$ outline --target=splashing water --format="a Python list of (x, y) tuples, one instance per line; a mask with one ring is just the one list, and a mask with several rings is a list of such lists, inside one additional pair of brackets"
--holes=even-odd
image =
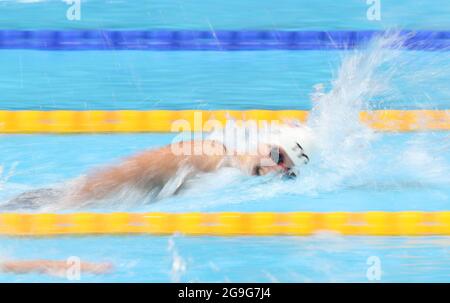
[(272, 185), (273, 191), (269, 193), (257, 187), (252, 189), (255, 198), (270, 195), (275, 195), (278, 191), (296, 193), (315, 193), (334, 189), (350, 178), (360, 173), (369, 161), (371, 144), (378, 137), (372, 130), (360, 122), (359, 114), (362, 109), (370, 110), (368, 101), (375, 97), (388, 94), (391, 89), (389, 85), (395, 70), (394, 60), (399, 56), (402, 39), (395, 33), (389, 33), (384, 36), (376, 38), (363, 50), (355, 50), (348, 53), (342, 58), (342, 62), (335, 79), (331, 81), (331, 89), (325, 93), (323, 84), (314, 85), (315, 91), (311, 96), (313, 107), (308, 120), (308, 124), (314, 131), (319, 147), (319, 154), (314, 157), (312, 163), (304, 168), (301, 176), (295, 181), (297, 186), (283, 182), (276, 182)]
[[(322, 186), (333, 188), (352, 176), (361, 172), (367, 165), (373, 152), (371, 152), (371, 144), (377, 137), (372, 130), (360, 122), (359, 115), (361, 110), (370, 110), (369, 101), (379, 96), (390, 94), (390, 81), (395, 73), (395, 59), (399, 58), (402, 39), (395, 33), (390, 33), (373, 40), (366, 49), (353, 51), (343, 58), (335, 79), (331, 83), (331, 91), (324, 93), (321, 86), (316, 86), (316, 90), (312, 95), (313, 107), (308, 123), (313, 129), (317, 137), (320, 153), (319, 161), (315, 161), (321, 175), (319, 179), (316, 173), (312, 174), (313, 179), (309, 178), (308, 182), (313, 182), (313, 187), (318, 186), (313, 180), (320, 181)], [(322, 181), (327, 179), (328, 183)]]
[(14, 174), (17, 166), (18, 164), (18, 162), (13, 162), (9, 170), (5, 171), (5, 170), (3, 165), (0, 165), (0, 190), (2, 190), (4, 186)]
[[(308, 123), (316, 135), (320, 146), (320, 154), (315, 163), (304, 170), (304, 174), (296, 181), (298, 186), (293, 187), (279, 186), (281, 190), (297, 194), (325, 192), (347, 187), (351, 188), (379, 182), (384, 183), (388, 180), (393, 183), (389, 187), (404, 185), (409, 186), (437, 185), (449, 185), (450, 168), (449, 161), (445, 157), (450, 145), (450, 138), (436, 142), (440, 138), (434, 138), (432, 133), (417, 133), (403, 146), (395, 148), (386, 143), (378, 140), (381, 136), (360, 122), (359, 115), (361, 110), (371, 110), (369, 100), (397, 98), (398, 88), (393, 85), (395, 76), (405, 80), (405, 70), (414, 65), (410, 58), (404, 58), (400, 48), (404, 40), (396, 32), (390, 32), (384, 36), (376, 38), (363, 50), (356, 50), (344, 56), (336, 77), (331, 82), (331, 89), (324, 93), (324, 84), (315, 85), (315, 91), (312, 95), (313, 107)], [(429, 66), (423, 70), (429, 71), (428, 79), (433, 74)], [(431, 68), (439, 71), (442, 67), (436, 66)]]
[(175, 242), (173, 237), (168, 239), (168, 250), (171, 255), (172, 261), (172, 267), (170, 275), (171, 277), (171, 281), (177, 283), (178, 281), (179, 283), (182, 276), (186, 271), (187, 266), (185, 261), (180, 255), (176, 247)]
[[(362, 110), (371, 110), (370, 101), (374, 99), (386, 99), (395, 98), (399, 90), (391, 84), (394, 77), (404, 78), (404, 68), (412, 65), (402, 55), (401, 46), (406, 37), (401, 37), (395, 32), (389, 32), (384, 35), (376, 38), (369, 43), (367, 48), (346, 52), (342, 58), (340, 67), (330, 85), (330, 91), (324, 92), (325, 85), (320, 83), (314, 86), (315, 91), (311, 95), (313, 107), (307, 124), (314, 130), (319, 147), (319, 153), (310, 164), (304, 167), (301, 176), (294, 181), (287, 182), (274, 178), (269, 181), (267, 177), (257, 185), (246, 182), (245, 189), (246, 195), (234, 198), (240, 202), (270, 197), (283, 193), (314, 195), (347, 187), (363, 186), (367, 183), (375, 182), (370, 178), (377, 179), (377, 174), (381, 176), (390, 176), (393, 182), (402, 182), (394, 179), (397, 172), (391, 169), (393, 164), (406, 175), (413, 175), (421, 182), (425, 180), (430, 181), (448, 182), (450, 167), (445, 159), (437, 156), (439, 147), (431, 148), (429, 134), (423, 135), (421, 140), (417, 140), (417, 135), (400, 150), (396, 151), (391, 148), (380, 148), (378, 140), (381, 136), (359, 121), (359, 115)], [(441, 146), (441, 149), (448, 150), (448, 146)], [(267, 187), (267, 182), (271, 182), (270, 188)]]

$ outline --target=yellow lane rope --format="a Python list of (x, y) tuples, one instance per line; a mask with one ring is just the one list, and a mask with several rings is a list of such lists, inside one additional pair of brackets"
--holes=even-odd
[(84, 213), (62, 214), (28, 214), (6, 213), (0, 214), (0, 234), (12, 236), (97, 235), (103, 234), (107, 235), (134, 234), (168, 235), (178, 233), (187, 235), (230, 236), (267, 236), (290, 235), (309, 235), (319, 232), (334, 232), (345, 235), (388, 236), (413, 236), (450, 235), (450, 211), (426, 212), (415, 211), (387, 212), (374, 211), (361, 213), (339, 212), (322, 213), (306, 212), (276, 213), (270, 212), (248, 213), (234, 213), (230, 212), (216, 213)]
[[(227, 119), (244, 120), (270, 121), (275, 120), (282, 121), (292, 119), (303, 121), (307, 119), (308, 111), (290, 110), (273, 111), (269, 110), (248, 110), (244, 111), (222, 110), (207, 111), (185, 110), (155, 110), (145, 111), (129, 110), (107, 111), (68, 111), (64, 110), (50, 111), (8, 111), (2, 110), (0, 114), (0, 133), (90, 133), (94, 132), (101, 133), (142, 132), (163, 132), (178, 131), (172, 129), (172, 122), (178, 120), (186, 120), (191, 126), (193, 132), (201, 129), (208, 130), (206, 121), (214, 119), (219, 121), (223, 126)], [(450, 110), (380, 110), (369, 112), (360, 112), (361, 121), (374, 129), (381, 131), (412, 131), (435, 130), (450, 130)], [(201, 115), (201, 123), (193, 121)]]

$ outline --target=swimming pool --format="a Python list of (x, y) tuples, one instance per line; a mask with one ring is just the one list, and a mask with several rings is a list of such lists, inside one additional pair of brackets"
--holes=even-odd
[[(302, 211), (329, 212), (402, 211), (407, 210), (444, 211), (449, 209), (450, 186), (450, 135), (448, 131), (400, 132), (371, 132), (352, 119), (359, 110), (378, 109), (411, 110), (415, 109), (446, 110), (450, 109), (450, 52), (444, 49), (436, 51), (385, 49), (376, 45), (360, 51), (343, 50), (181, 51), (93, 50), (79, 51), (16, 49), (0, 49), (0, 102), (2, 110), (132, 110), (189, 109), (206, 110), (285, 109), (310, 110), (315, 104), (310, 95), (315, 84), (323, 83), (327, 92), (335, 92), (317, 111), (318, 128), (329, 141), (322, 163), (312, 163), (298, 180), (285, 181), (274, 178), (250, 179), (228, 170), (196, 179), (191, 188), (179, 195), (153, 203), (117, 203), (83, 211), (172, 212), (280, 212)], [(382, 282), (446, 282), (450, 281), (449, 238), (444, 236), (414, 237), (385, 237), (345, 236), (327, 233), (304, 237), (264, 237), (128, 236), (0, 237), (1, 259), (65, 259), (72, 255), (91, 261), (111, 261), (116, 269), (110, 276), (83, 276), (81, 281), (140, 282), (192, 281), (207, 282), (367, 282), (368, 258), (374, 256), (381, 260)], [(382, 18), (380, 22), (367, 21), (365, 1), (349, 1), (344, 4), (327, 0), (312, 4), (301, 1), (269, 2), (264, 5), (255, 1), (209, 1), (201, 6), (193, 1), (170, 1), (136, 4), (123, 1), (89, 1), (82, 5), (82, 20), (69, 22), (65, 17), (66, 5), (60, 1), (1, 1), (0, 28), (11, 30), (65, 29), (216, 30), (380, 30), (394, 27), (416, 30), (448, 30), (450, 26), (448, 18), (450, 7), (445, 3), (418, 1), (414, 8), (405, 1), (382, 1)], [(46, 134), (3, 134), (0, 138), (0, 201), (4, 201), (26, 190), (62, 183), (101, 165), (107, 164), (140, 150), (169, 144), (175, 135), (166, 133), (92, 134), (70, 135)], [(1, 273), (0, 281), (66, 281), (60, 278), (37, 275), (16, 276)]]

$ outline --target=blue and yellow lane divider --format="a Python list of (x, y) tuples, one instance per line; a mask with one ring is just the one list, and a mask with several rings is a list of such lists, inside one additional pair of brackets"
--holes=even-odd
[(17, 236), (47, 236), (70, 235), (108, 235), (139, 234), (162, 235), (181, 234), (195, 236), (297, 236), (310, 235), (321, 232), (330, 232), (345, 235), (383, 236), (415, 236), (450, 235), (450, 211), (425, 212), (417, 211), (385, 212), (377, 211), (356, 213), (350, 212), (331, 212), (327, 213), (309, 212), (293, 212), (281, 213), (267, 212), (245, 213), (232, 212), (212, 213), (82, 213), (60, 214), (32, 214), (4, 213), (0, 214), (0, 235)]
[[(229, 110), (200, 111), (194, 110), (126, 110), (106, 111), (98, 110), (76, 111), (65, 110), (45, 111), (23, 110), (16, 111), (0, 110), (0, 133), (116, 133), (139, 132), (168, 132), (172, 131), (173, 122), (177, 120), (186, 120), (192, 127), (191, 131), (207, 130), (205, 121), (212, 120), (218, 120), (223, 126), (228, 119), (243, 120), (270, 121), (275, 120), (282, 121), (292, 119), (307, 121), (308, 111), (296, 110), (247, 110), (243, 111)], [(379, 131), (423, 131), (450, 130), (450, 110), (378, 110), (367, 112), (360, 112), (360, 120), (372, 128)], [(201, 115), (202, 123), (198, 123), (198, 115)]]

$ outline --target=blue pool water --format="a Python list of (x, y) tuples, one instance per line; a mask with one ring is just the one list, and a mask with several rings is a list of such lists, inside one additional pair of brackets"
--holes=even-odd
[(104, 0), (91, 0), (83, 3), (81, 15), (82, 22), (71, 22), (65, 18), (68, 5), (58, 0), (44, 0), (28, 1), (6, 0), (0, 2), (1, 15), (0, 28), (32, 29), (43, 28), (106, 28), (135, 29), (158, 28), (193, 29), (298, 29), (306, 30), (358, 29), (383, 29), (391, 27), (398, 27), (414, 29), (448, 29), (450, 25), (449, 15), (450, 9), (446, 0), (435, 0), (431, 6), (428, 0), (416, 0), (413, 5), (410, 1), (382, 0), (382, 16), (380, 22), (369, 21), (365, 16), (368, 6), (364, 0), (349, 0), (345, 1), (325, 0), (310, 1), (306, 0), (265, 1), (250, 0), (246, 1), (232, 0), (227, 1), (215, 0), (204, 2), (196, 0), (148, 1)]
[[(179, 195), (152, 203), (110, 203), (91, 210), (104, 212), (117, 211), (167, 211), (171, 212), (256, 211), (353, 211), (448, 210), (450, 206), (450, 134), (445, 132), (401, 133), (371, 133), (354, 121), (354, 113), (364, 109), (450, 109), (450, 52), (382, 50), (376, 46), (364, 51), (197, 51), (70, 51), (0, 50), (0, 110), (101, 109), (308, 109), (315, 107), (310, 95), (315, 84), (323, 83), (327, 92), (334, 91), (333, 98), (325, 102), (316, 122), (328, 143), (321, 163), (311, 163), (297, 180), (283, 181), (276, 178), (247, 178), (232, 170), (225, 170), (198, 178), (189, 189)], [(111, 261), (115, 267), (113, 274), (102, 276), (83, 275), (81, 281), (142, 282), (188, 281), (215, 282), (225, 281), (238, 282), (367, 282), (367, 259), (373, 255), (381, 259), (382, 282), (450, 282), (450, 237), (349, 237), (321, 234), (308, 237), (167, 237), (144, 236), (33, 238), (0, 237), (0, 259), (64, 259), (75, 255), (86, 261)], [(186, 1), (87, 1), (82, 3), (82, 20), (69, 22), (65, 17), (67, 6), (61, 1), (0, 1), (0, 29), (199, 29), (356, 30), (396, 28), (450, 30), (450, 6), (444, 1), (396, 1), (382, 0), (382, 21), (367, 21), (365, 1), (283, 1), (282, 5), (274, 1)], [(0, 135), (0, 203), (29, 189), (59, 185), (100, 166), (112, 163), (135, 152), (169, 144), (174, 134), (129, 134), (111, 135), (91, 134), (87, 135)], [(65, 282), (65, 279), (40, 275), (16, 275), (0, 273), (0, 282), (35, 281)]]
[[(381, 282), (440, 282), (449, 280), (449, 237), (384, 238), (345, 237), (321, 235), (309, 237), (261, 237), (255, 238), (177, 237), (147, 237), (143, 236), (123, 237), (96, 237), (32, 239), (2, 239), (4, 256), (12, 255), (17, 258), (29, 259), (45, 253), (46, 258), (63, 259), (73, 255), (92, 261), (109, 261), (115, 264), (115, 270), (113, 274), (105, 276), (82, 275), (81, 282), (115, 282), (119, 281), (140, 282), (174, 282), (178, 281), (191, 282), (351, 282), (367, 281), (367, 260), (371, 255), (380, 257), (383, 272), (381, 278)], [(13, 281), (30, 282), (48, 281), (53, 282), (65, 282), (60, 278), (50, 278), (39, 275), (16, 276), (9, 274), (1, 274), (0, 281), (5, 282)], [(174, 269), (174, 264), (184, 264), (184, 270)]]
[[(276, 109), (311, 109), (311, 104), (309, 96), (315, 83), (328, 83), (338, 69), (343, 52), (317, 51), (210, 52), (149, 52), (129, 51), (47, 52), (27, 50), (3, 50), (0, 58), (2, 91), (0, 101), (3, 109), (251, 109), (255, 108)], [(450, 107), (450, 89), (447, 84), (450, 67), (450, 52), (403, 52), (397, 62), (398, 68), (392, 77), (391, 84), (392, 90), (380, 100), (370, 100), (373, 108), (387, 108), (404, 109), (419, 108), (446, 109)]]

